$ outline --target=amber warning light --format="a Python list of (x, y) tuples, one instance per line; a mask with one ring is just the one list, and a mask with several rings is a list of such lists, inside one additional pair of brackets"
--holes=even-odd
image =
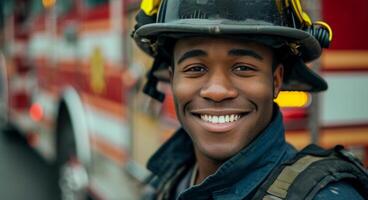
[(279, 96), (275, 99), (275, 102), (281, 107), (306, 107), (310, 105), (311, 101), (311, 96), (309, 93), (305, 92), (292, 92), (282, 91), (284, 92), (280, 92)]
[(42, 0), (42, 4), (45, 8), (49, 9), (47, 8), (50, 8), (55, 4), (56, 0)]

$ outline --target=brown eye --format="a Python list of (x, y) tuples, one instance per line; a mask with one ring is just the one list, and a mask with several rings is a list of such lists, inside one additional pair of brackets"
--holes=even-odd
[(234, 65), (233, 69), (232, 67), (232, 72), (236, 75), (242, 77), (249, 77), (254, 76), (256, 71), (257, 71), (257, 68), (253, 66), (244, 64), (242, 63)]
[(186, 72), (204, 72), (208, 70), (204, 67), (202, 66), (192, 66), (194, 67), (189, 67), (189, 68), (184, 71)]
[(186, 67), (183, 71), (184, 73), (192, 76), (196, 76), (201, 75), (207, 72), (207, 68), (201, 65), (193, 65)]
[(236, 65), (233, 69), (233, 71), (239, 72), (254, 71), (256, 70), (253, 68), (253, 67), (245, 65)]

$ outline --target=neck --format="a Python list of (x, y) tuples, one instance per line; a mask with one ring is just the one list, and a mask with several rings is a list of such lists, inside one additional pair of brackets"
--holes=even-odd
[(200, 153), (199, 153), (197, 149), (195, 149), (195, 152), (197, 164), (197, 175), (194, 182), (195, 185), (199, 184), (206, 178), (211, 175), (215, 173), (220, 166), (222, 165), (223, 161), (216, 161), (209, 158)]

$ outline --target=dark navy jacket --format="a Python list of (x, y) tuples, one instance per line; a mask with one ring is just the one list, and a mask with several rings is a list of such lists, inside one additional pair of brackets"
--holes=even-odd
[[(221, 165), (219, 169), (214, 174), (209, 176), (200, 184), (193, 187), (189, 188), (180, 194), (179, 199), (193, 199), (197, 200), (205, 199), (226, 200), (251, 199), (257, 189), (275, 167), (294, 156), (296, 152), (285, 140), (281, 113), (277, 110), (272, 121), (262, 133), (244, 149)], [(195, 159), (192, 141), (183, 129), (179, 129), (151, 158), (148, 164), (148, 168), (154, 174), (154, 178), (150, 181), (152, 193), (148, 199), (174, 199), (172, 191), (182, 174), (193, 165)], [(338, 200), (348, 200), (363, 199), (353, 187), (345, 183), (341, 182), (331, 184), (319, 192), (314, 199), (319, 200), (331, 199)]]

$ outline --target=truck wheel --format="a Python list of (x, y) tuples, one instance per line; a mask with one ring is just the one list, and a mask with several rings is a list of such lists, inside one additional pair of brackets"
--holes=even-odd
[(8, 83), (5, 62), (3, 55), (0, 52), (0, 127), (1, 131), (7, 135), (14, 131), (13, 127), (10, 124), (8, 118), (9, 111), (8, 102)]
[(6, 138), (12, 141), (18, 141), (25, 142), (25, 138), (24, 137), (19, 131), (11, 122), (9, 118), (9, 105), (8, 98), (7, 82), (5, 74), (4, 76), (4, 71), (0, 69), (0, 132), (5, 135)]
[(10, 123), (9, 118), (9, 112), (8, 97), (7, 82), (6, 77), (3, 70), (0, 69), (0, 132), (1, 132), (5, 135), (7, 139), (19, 141), (19, 140), (24, 139), (16, 128)]
[(86, 189), (88, 185), (88, 175), (86, 170), (82, 163), (79, 160), (77, 154), (73, 128), (69, 116), (65, 115), (59, 122), (59, 130), (58, 161), (57, 161), (59, 192), (59, 198), (63, 200), (83, 200), (87, 199), (87, 191)]

